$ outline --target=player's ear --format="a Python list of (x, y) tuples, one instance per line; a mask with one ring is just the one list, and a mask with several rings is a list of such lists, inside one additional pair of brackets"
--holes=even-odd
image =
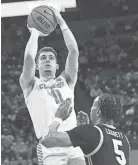
[(57, 64), (56, 69), (57, 71), (59, 68), (59, 64)]

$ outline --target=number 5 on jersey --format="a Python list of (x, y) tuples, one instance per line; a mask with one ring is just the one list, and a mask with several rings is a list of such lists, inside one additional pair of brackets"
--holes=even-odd
[(114, 139), (111, 140), (113, 140), (114, 150), (115, 154), (117, 155), (116, 158), (119, 164), (122, 165), (126, 165), (126, 159), (123, 151), (119, 149), (119, 146), (122, 146), (122, 141)]

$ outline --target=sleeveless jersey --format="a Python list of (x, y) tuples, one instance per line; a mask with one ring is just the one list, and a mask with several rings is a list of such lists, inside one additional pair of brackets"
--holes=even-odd
[(71, 105), (73, 108), (72, 112), (69, 118), (62, 123), (59, 127), (58, 131), (66, 131), (74, 128), (75, 126), (76, 128), (76, 115), (74, 109), (74, 91), (71, 90), (68, 85), (65, 79), (61, 74), (60, 76), (55, 79), (52, 79), (47, 82), (44, 81), (38, 78), (37, 77), (33, 88), (31, 92), (27, 98), (25, 98), (25, 101), (31, 117), (36, 135), (38, 139), (39, 139), (44, 136), (48, 133), (48, 128), (49, 126), (53, 121), (55, 117), (55, 113), (57, 110), (62, 101), (68, 98), (71, 98), (72, 100), (72, 105)]
[(101, 136), (99, 144), (96, 149), (92, 152), (86, 155), (86, 159), (88, 163), (88, 165), (129, 165), (129, 153), (130, 147), (129, 142), (125, 134), (123, 133), (119, 130), (112, 126), (104, 125), (97, 125), (96, 127), (99, 131)]

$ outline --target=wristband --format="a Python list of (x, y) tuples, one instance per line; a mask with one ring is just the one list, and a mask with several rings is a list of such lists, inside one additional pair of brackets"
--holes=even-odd
[(60, 27), (61, 31), (68, 30), (69, 29), (66, 23), (62, 24)]
[(64, 121), (60, 118), (55, 118), (54, 121), (58, 122), (60, 124)]

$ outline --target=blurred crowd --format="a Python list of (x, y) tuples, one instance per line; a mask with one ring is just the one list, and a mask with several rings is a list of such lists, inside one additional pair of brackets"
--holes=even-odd
[[(79, 47), (80, 55), (79, 62), (80, 66), (79, 77), (79, 81), (84, 85), (86, 90), (91, 98), (93, 99), (97, 96), (103, 93), (110, 93), (118, 95), (121, 99), (124, 106), (123, 111), (121, 118), (121, 122), (116, 125), (123, 130), (126, 134), (130, 140), (138, 140), (138, 23), (138, 16), (130, 21), (124, 20), (122, 19), (114, 21), (108, 21), (108, 18), (102, 25), (91, 26), (95, 28), (90, 28), (89, 36), (91, 33), (91, 40), (87, 41), (86, 39), (81, 45), (80, 41)], [(119, 21), (121, 26), (116, 26)], [(109, 24), (113, 26), (107, 26), (107, 21)]]
[(123, 112), (121, 117), (122, 119), (120, 123), (117, 123), (117, 126), (123, 130), (126, 134), (130, 140), (138, 140), (138, 42), (133, 41), (133, 46), (127, 49), (123, 48), (119, 44), (114, 42), (109, 48), (107, 45), (104, 48), (98, 47), (98, 45), (93, 44), (93, 42), (88, 44), (84, 49), (80, 46), (80, 58), (79, 63), (80, 61), (79, 81), (83, 83), (90, 97), (93, 99), (97, 96), (103, 93), (110, 93), (118, 95), (121, 99), (124, 106)]
[[(120, 18), (116, 19), (116, 24), (111, 18), (96, 24), (90, 27), (88, 32), (90, 36), (91, 40), (84, 37), (78, 41), (79, 45), (80, 58), (79, 59), (79, 74), (78, 80), (85, 88), (89, 96), (93, 99), (100, 94), (104, 92), (111, 93), (119, 95), (122, 100), (124, 107), (120, 123), (117, 123), (117, 127), (123, 130), (131, 141), (138, 141), (138, 16), (128, 23), (127, 21)], [(2, 19), (1, 27), (2, 31), (2, 70), (1, 76), (2, 80), (1, 85), (2, 107), (1, 121), (2, 121), (1, 135), (2, 165), (37, 165), (36, 152), (36, 148), (37, 142), (30, 117), (25, 105), (21, 89), (19, 85), (19, 77), (21, 73), (23, 62), (23, 57), (24, 51), (29, 35), (29, 33), (26, 28), (26, 19), (21, 17), (12, 19), (8, 18)], [(65, 53), (67, 53), (67, 49), (61, 48), (58, 50), (59, 56), (60, 72), (63, 70), (66, 58)], [(57, 48), (60, 47), (59, 42), (57, 42), (59, 31), (57, 30), (54, 35), (49, 38), (49, 42), (54, 38)], [(119, 0), (123, 4), (125, 11), (128, 8), (125, 0)], [(41, 48), (44, 45), (45, 39), (40, 39)], [(78, 31), (82, 29), (76, 25)], [(79, 40), (79, 35), (75, 37)], [(131, 20), (131, 16), (129, 16), (129, 20)], [(106, 0), (110, 2), (110, 0)]]
[[(130, 140), (138, 140), (138, 23), (138, 15), (134, 16), (135, 15), (128, 17), (124, 17), (117, 19), (105, 19), (98, 22), (96, 19), (95, 23), (89, 23), (85, 22), (84, 26), (90, 25), (87, 32), (88, 33), (84, 32), (86, 36), (85, 40), (79, 42), (79, 49), (80, 55), (79, 62), (80, 66), (79, 75), (79, 80), (84, 86), (89, 96), (93, 99), (97, 96), (102, 93), (112, 93), (120, 96), (124, 106), (123, 111), (121, 118), (122, 119), (120, 123), (117, 123), (117, 126), (123, 130), (127, 135)], [(80, 27), (83, 29), (83, 25), (81, 23)], [(77, 32), (75, 30), (75, 35)]]

